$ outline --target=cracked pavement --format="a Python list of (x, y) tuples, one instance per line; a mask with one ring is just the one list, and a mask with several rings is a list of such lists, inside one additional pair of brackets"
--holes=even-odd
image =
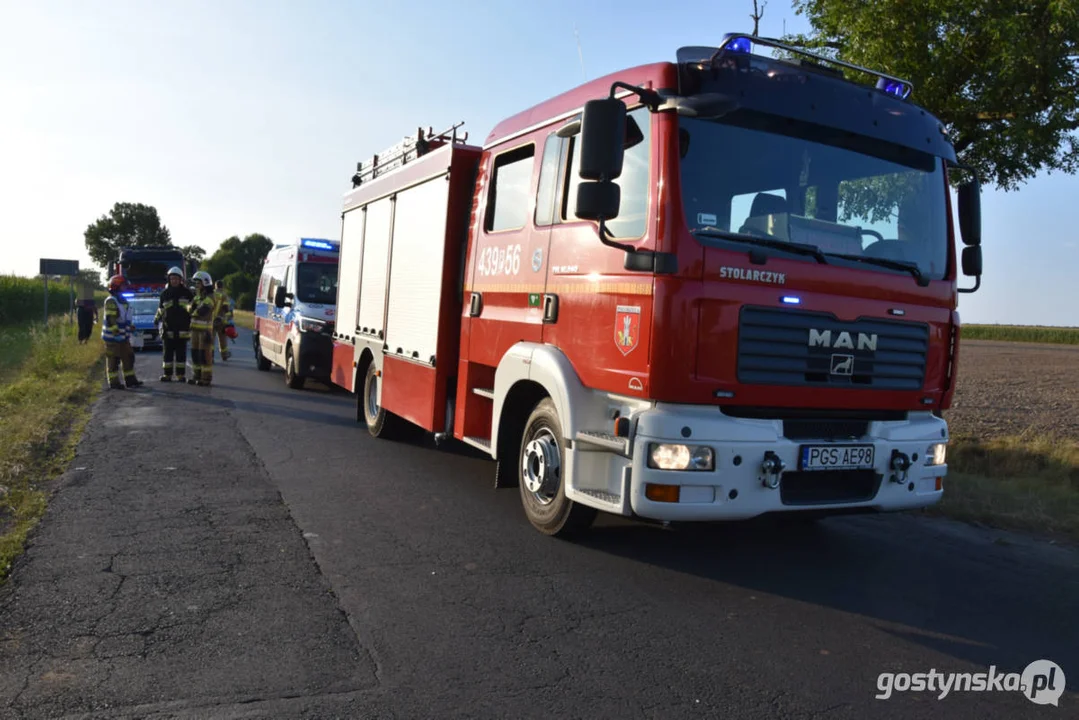
[[(163, 386), (103, 399), (74, 464), (8, 587), (0, 590), (0, 700), (0, 717), (355, 718), (363, 717), (814, 718), (1016, 718), (1074, 714), (1079, 684), (1079, 551), (1027, 538), (909, 515), (833, 519), (800, 531), (756, 523), (666, 528), (605, 516), (578, 542), (552, 541), (526, 524), (516, 489), (491, 490), (494, 466), (466, 448), (375, 441), (356, 423), (354, 397), (310, 382), (303, 392), (286, 389), (281, 371), (257, 372), (244, 331), (228, 364), (217, 364), (213, 389)], [(1059, 663), (1071, 682), (1059, 708), (1036, 706), (1016, 693), (897, 693), (887, 701), (874, 699), (880, 672), (1017, 672), (1041, 657)], [(200, 449), (186, 453), (168, 428)]]

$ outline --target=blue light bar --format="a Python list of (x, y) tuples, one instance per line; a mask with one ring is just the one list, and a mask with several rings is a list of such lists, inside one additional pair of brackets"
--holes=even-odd
[(722, 49), (737, 53), (751, 53), (752, 49), (752, 43), (748, 37), (740, 36), (735, 36), (732, 34), (727, 34), (724, 39), (725, 43), (728, 38), (735, 38), (725, 45)]
[(786, 304), (793, 304), (795, 305), (800, 304), (801, 301), (799, 297), (793, 296), (783, 296), (781, 299), (782, 302)]
[(911, 90), (910, 86), (902, 82), (885, 78), (881, 78), (877, 81), (876, 88), (886, 93), (900, 98), (905, 100), (910, 94)]
[(335, 251), (338, 249), (336, 245), (324, 240), (310, 239), (302, 239), (301, 244), (304, 247), (331, 251)]
[(122, 296), (126, 298), (132, 298), (136, 295), (135, 294), (134, 292), (124, 292), (126, 293), (121, 293)]

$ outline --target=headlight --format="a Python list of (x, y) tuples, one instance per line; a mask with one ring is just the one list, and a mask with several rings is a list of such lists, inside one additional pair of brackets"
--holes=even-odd
[(709, 471), (714, 469), (714, 453), (710, 447), (700, 446), (691, 446), (679, 444), (669, 444), (651, 443), (649, 447), (649, 467), (665, 470)]
[(321, 332), (324, 326), (323, 321), (303, 317), (301, 316), (298, 321), (300, 332)]
[(926, 453), (926, 466), (944, 465), (946, 462), (946, 443), (936, 443), (928, 447)]

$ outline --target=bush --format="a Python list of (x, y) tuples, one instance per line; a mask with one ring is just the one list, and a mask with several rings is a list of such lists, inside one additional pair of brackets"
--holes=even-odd
[(242, 310), (253, 311), (255, 307), (255, 293), (248, 291), (240, 294), (236, 300), (237, 308)]

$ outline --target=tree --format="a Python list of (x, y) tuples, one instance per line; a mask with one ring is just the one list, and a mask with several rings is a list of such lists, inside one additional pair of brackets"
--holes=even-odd
[(196, 263), (201, 263), (207, 253), (203, 248), (197, 245), (188, 245), (182, 247), (181, 250), (186, 260), (194, 261)]
[(808, 18), (814, 33), (789, 37), (786, 41), (912, 81), (914, 88), (912, 98), (943, 121), (961, 161), (976, 167), (984, 181), (1010, 191), (1043, 170), (1075, 173), (1079, 168), (1079, 19), (1079, 9), (1071, 0), (926, 0), (915, 8), (904, 0), (792, 0), (796, 12)]
[(124, 247), (171, 246), (171, 235), (168, 229), (162, 225), (156, 208), (139, 203), (118, 203), (113, 206), (108, 215), (104, 215), (88, 226), (84, 233), (85, 244), (91, 258), (101, 266), (108, 266), (118, 258), (119, 250)]
[(217, 250), (202, 263), (202, 269), (208, 272), (214, 280), (222, 280), (228, 292), (243, 309), (253, 309), (254, 292), (257, 287), (266, 255), (273, 247), (273, 241), (264, 235), (256, 233), (247, 235), (242, 241), (238, 236), (230, 237), (223, 241)]

